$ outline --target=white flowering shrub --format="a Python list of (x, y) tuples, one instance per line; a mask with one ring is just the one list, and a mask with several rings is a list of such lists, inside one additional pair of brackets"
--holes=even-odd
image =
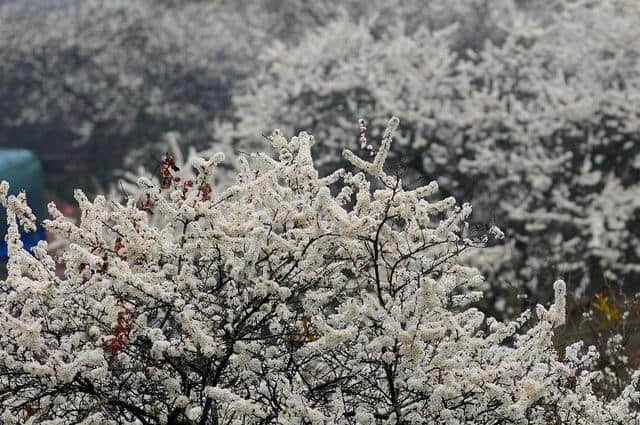
[[(417, 27), (405, 18), (395, 21), (388, 16), (387, 31), (378, 31), (366, 21), (343, 18), (311, 31), (295, 49), (277, 44), (263, 51), (260, 71), (232, 98), (239, 122), (216, 127), (216, 137), (238, 146), (257, 145), (264, 125), (281, 127), (285, 132), (312, 131), (321, 142), (316, 149), (323, 165), (342, 164), (341, 149), (359, 138), (357, 119), (365, 118), (371, 138), (382, 134), (389, 111), (402, 111), (405, 118), (391, 157), (405, 173), (405, 179), (428, 181), (437, 176), (444, 192), (480, 207), (474, 220), (484, 223), (498, 222), (507, 234), (505, 245), (493, 248), (495, 261), (474, 260), (484, 273), (495, 278), (493, 291), (515, 287), (541, 299), (559, 276), (581, 288), (603, 286), (605, 279), (633, 283), (639, 277), (640, 255), (638, 186), (640, 166), (638, 100), (640, 50), (637, 2), (624, 0), (591, 1), (578, 0), (557, 2), (476, 2), (458, 1), (442, 3), (449, 14), (437, 14), (441, 21), (425, 21)], [(479, 42), (464, 42), (477, 26), (472, 19), (461, 19), (475, 9), (484, 19)]]
[(624, 1), (587, 2), (578, 1), (559, 6), (558, 13), (549, 15), (547, 25), (540, 25), (537, 30), (520, 30), (488, 56), (501, 60), (477, 58), (471, 74), (483, 87), (491, 87), (491, 98), (495, 100), (492, 115), (496, 130), (493, 137), (479, 133), (468, 156), (461, 162), (461, 171), (485, 180), (478, 185), (487, 200), (497, 206), (500, 215), (514, 241), (515, 279), (524, 282), (533, 293), (560, 275), (581, 288), (601, 289), (608, 282), (623, 283), (631, 289), (639, 277), (640, 253), (637, 248), (640, 237), (637, 224), (640, 205), (633, 194), (637, 192), (640, 173), (639, 116), (632, 105), (638, 104), (637, 89), (640, 79), (638, 64), (640, 52), (631, 40), (640, 34), (633, 24), (640, 12), (636, 3)]
[[(180, 178), (176, 160), (168, 155), (163, 162), (160, 187), (144, 177), (138, 183), (145, 192), (144, 204), (111, 202), (99, 195), (91, 202), (80, 190), (75, 193), (82, 213), (78, 224), (68, 220), (51, 204), (47, 229), (70, 242), (59, 259), (50, 257), (44, 241), (30, 253), (20, 246), (18, 227), (33, 228), (34, 218), (23, 196), (7, 196), (8, 184), (0, 184), (0, 202), (8, 210), (10, 259), (7, 279), (0, 282), (0, 417), (4, 424), (427, 424), (639, 424), (637, 372), (617, 398), (596, 397), (592, 387), (600, 375), (590, 369), (598, 355), (578, 343), (568, 347), (560, 358), (551, 339), (565, 320), (565, 282), (554, 283), (555, 302), (548, 310), (540, 305), (511, 322), (502, 323), (481, 313), (473, 304), (481, 298), (482, 275), (458, 261), (460, 254), (483, 244), (464, 237), (463, 230), (472, 210), (469, 204), (458, 206), (453, 198), (438, 199), (436, 182), (410, 189), (384, 166), (399, 120), (392, 118), (373, 157), (361, 158), (350, 151), (343, 152), (354, 171), (339, 170), (321, 178), (310, 153), (315, 138), (304, 132), (288, 140), (276, 129), (269, 138), (279, 158), (258, 154), (243, 156), (235, 185), (216, 194), (209, 183), (224, 155), (193, 159), (197, 177), (191, 183)], [(56, 260), (65, 264), (64, 276), (55, 275)], [(155, 227), (150, 221), (159, 215), (163, 224)]]

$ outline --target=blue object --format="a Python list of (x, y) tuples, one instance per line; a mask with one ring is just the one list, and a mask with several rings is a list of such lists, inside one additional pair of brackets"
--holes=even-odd
[[(21, 240), (23, 244), (23, 248), (29, 250), (37, 245), (40, 240), (46, 240), (46, 232), (44, 228), (38, 226), (37, 232), (27, 233), (21, 233)], [(8, 246), (5, 240), (0, 245), (0, 260), (4, 260), (8, 259)]]
[[(25, 149), (0, 149), (0, 181), (7, 180), (10, 186), (9, 194), (17, 194), (21, 191), (25, 191), (28, 203), (37, 219), (44, 219), (46, 210), (44, 200), (44, 176), (41, 164), (32, 151)], [(0, 260), (6, 260), (8, 248), (5, 239), (7, 232), (7, 218), (5, 209), (0, 206)], [(39, 225), (37, 231), (30, 233), (23, 233), (21, 228), (21, 238), (24, 248), (29, 250), (41, 240), (46, 239), (46, 231)]]

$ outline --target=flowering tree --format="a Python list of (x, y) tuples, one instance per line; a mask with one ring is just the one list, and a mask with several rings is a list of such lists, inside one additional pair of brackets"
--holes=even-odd
[[(89, 189), (84, 181), (87, 173), (97, 174), (103, 184), (109, 182), (113, 168), (132, 168), (144, 162), (151, 147), (160, 147), (163, 135), (170, 131), (179, 132), (185, 144), (205, 148), (212, 138), (212, 123), (217, 120), (227, 123), (234, 120), (228, 100), (228, 91), (254, 72), (257, 53), (275, 41), (286, 46), (299, 40), (312, 28), (322, 26), (339, 16), (357, 17), (381, 31), (387, 31), (388, 15), (406, 19), (407, 25), (415, 28), (424, 17), (436, 22), (443, 11), (436, 6), (425, 8), (421, 1), (397, 2), (350, 0), (342, 2), (325, 1), (221, 0), (212, 1), (134, 0), (129, 1), (55, 0), (32, 2), (8, 0), (0, 6), (0, 144), (34, 148), (46, 158), (60, 159), (69, 175), (73, 169), (76, 179), (73, 183)], [(66, 161), (72, 143), (75, 156), (86, 161)], [(452, 7), (446, 13), (462, 16), (467, 9)], [(66, 182), (54, 182), (63, 190), (68, 190)], [(146, 162), (148, 169), (157, 165)]]
[[(216, 127), (216, 138), (234, 144), (256, 144), (265, 122), (289, 131), (312, 130), (322, 142), (317, 149), (324, 164), (342, 164), (343, 142), (358, 139), (357, 119), (365, 118), (370, 136), (376, 137), (383, 131), (388, 111), (403, 111), (405, 120), (391, 155), (405, 171), (405, 179), (431, 179), (437, 176), (444, 192), (479, 206), (478, 224), (498, 221), (509, 237), (503, 246), (494, 247), (496, 261), (472, 260), (489, 276), (500, 276), (493, 285), (524, 289), (531, 295), (544, 297), (559, 276), (583, 288), (603, 285), (605, 281), (637, 282), (640, 263), (638, 221), (639, 160), (637, 91), (640, 81), (638, 70), (638, 9), (636, 1), (577, 1), (561, 2), (500, 2), (487, 13), (480, 2), (446, 2), (450, 19), (415, 27), (388, 16), (387, 32), (376, 31), (367, 22), (343, 18), (312, 32), (294, 49), (276, 44), (263, 52), (261, 71), (232, 96), (239, 122)], [(486, 17), (481, 43), (465, 43), (476, 24), (454, 13), (472, 6)]]
[[(521, 423), (542, 424), (640, 423), (638, 373), (616, 399), (598, 399), (591, 389), (599, 374), (589, 371), (596, 352), (574, 343), (561, 358), (552, 345), (553, 330), (565, 322), (565, 283), (555, 282), (555, 302), (548, 310), (541, 306), (512, 322), (502, 323), (479, 312), (473, 305), (482, 295), (477, 289), (483, 280), (478, 271), (458, 263), (458, 255), (483, 243), (463, 237), (462, 230), (472, 210), (468, 203), (457, 207), (454, 198), (435, 199), (436, 182), (410, 189), (384, 167), (399, 120), (392, 118), (371, 161), (346, 150), (343, 154), (353, 169), (319, 177), (310, 152), (315, 139), (304, 132), (288, 140), (277, 129), (270, 137), (279, 159), (260, 154), (241, 157), (236, 184), (217, 194), (209, 183), (223, 155), (194, 159), (195, 181), (181, 179), (179, 167), (171, 156), (163, 161), (161, 187), (142, 177), (138, 183), (145, 192), (143, 204), (110, 202), (100, 195), (92, 202), (79, 190), (75, 194), (82, 212), (79, 224), (71, 223), (51, 204), (47, 228), (70, 241), (61, 259), (66, 269), (64, 277), (55, 276), (55, 259), (49, 256), (44, 241), (30, 253), (20, 248), (18, 225), (33, 229), (34, 219), (23, 195), (7, 196), (8, 184), (0, 184), (0, 202), (8, 209), (10, 260), (7, 280), (0, 282), (0, 401), (4, 424), (322, 424), (401, 424), (436, 423), (459, 424)], [(162, 217), (160, 227), (150, 224), (152, 217)], [(489, 234), (501, 236), (496, 227)]]

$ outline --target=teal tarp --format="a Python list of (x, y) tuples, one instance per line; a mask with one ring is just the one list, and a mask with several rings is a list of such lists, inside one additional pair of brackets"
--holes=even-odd
[[(24, 149), (6, 149), (0, 148), (0, 181), (5, 180), (9, 182), (10, 186), (10, 194), (17, 194), (22, 190), (26, 191), (28, 203), (39, 220), (46, 218), (46, 208), (44, 198), (44, 177), (42, 167), (40, 162), (31, 151)], [(6, 215), (6, 211), (0, 205), (0, 244), (4, 243), (4, 239), (7, 230)]]

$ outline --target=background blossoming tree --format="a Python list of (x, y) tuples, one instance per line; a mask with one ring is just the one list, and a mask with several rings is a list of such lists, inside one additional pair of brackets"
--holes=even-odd
[[(487, 275), (494, 277), (492, 292), (509, 294), (513, 286), (543, 300), (557, 277), (563, 277), (581, 290), (602, 288), (607, 283), (633, 285), (640, 276), (639, 200), (640, 157), (638, 99), (640, 83), (637, 21), (640, 13), (637, 2), (622, 0), (591, 1), (579, 0), (558, 2), (478, 1), (446, 2), (447, 12), (441, 11), (415, 25), (410, 16), (411, 5), (391, 7), (397, 14), (383, 14), (385, 25), (372, 25), (369, 20), (344, 17), (309, 32), (295, 49), (277, 43), (262, 52), (261, 67), (248, 82), (234, 89), (232, 99), (237, 120), (233, 126), (223, 123), (214, 129), (219, 144), (257, 145), (265, 125), (279, 126), (289, 133), (311, 129), (322, 143), (316, 149), (322, 164), (342, 164), (341, 151), (346, 139), (355, 143), (358, 137), (357, 119), (366, 118), (370, 136), (381, 135), (389, 111), (402, 111), (405, 118), (391, 156), (405, 171), (405, 179), (427, 181), (437, 176), (444, 192), (479, 206), (476, 223), (499, 222), (508, 236), (504, 245), (493, 248), (496, 257), (485, 263), (486, 255), (474, 261)], [(414, 10), (416, 20), (424, 17)]]
[[(195, 181), (181, 179), (173, 158), (165, 157), (162, 188), (140, 177), (145, 202), (121, 204), (98, 196), (92, 202), (80, 191), (75, 192), (82, 214), (76, 225), (51, 206), (47, 228), (71, 242), (59, 260), (65, 264), (65, 276), (56, 277), (55, 262), (43, 243), (30, 254), (20, 247), (18, 225), (33, 229), (34, 221), (24, 195), (7, 196), (8, 184), (0, 184), (0, 202), (8, 209), (10, 258), (8, 278), (0, 283), (0, 403), (3, 424), (303, 424), (399, 424), (438, 423), (457, 424), (518, 423), (544, 424), (639, 423), (637, 373), (617, 398), (596, 398), (592, 386), (599, 374), (590, 370), (597, 353), (576, 342), (560, 357), (552, 345), (553, 330), (565, 322), (565, 283), (555, 282), (555, 302), (548, 310), (541, 306), (511, 322), (502, 323), (479, 312), (472, 304), (483, 296), (478, 290), (483, 280), (477, 270), (460, 264), (458, 255), (483, 243), (463, 237), (462, 230), (471, 213), (471, 205), (458, 206), (453, 198), (437, 199), (437, 183), (408, 187), (384, 165), (399, 121), (392, 117), (374, 156), (362, 159), (350, 151), (343, 152), (350, 170), (341, 169), (321, 178), (310, 153), (315, 139), (306, 132), (287, 140), (278, 129), (269, 136), (279, 158), (256, 154), (239, 157), (241, 167), (235, 184), (220, 193), (212, 193), (209, 182), (224, 155), (194, 159)], [(500, 237), (500, 230), (493, 227), (486, 237)], [(149, 221), (161, 216), (159, 228)]]
[[(64, 181), (51, 172), (50, 187), (71, 197), (72, 188), (79, 185), (94, 193), (109, 186), (114, 168), (132, 169), (143, 162), (150, 169), (155, 167), (153, 148), (163, 151), (163, 134), (179, 131), (182, 144), (203, 149), (212, 141), (214, 121), (231, 122), (235, 120), (229, 100), (229, 92), (254, 73), (258, 53), (273, 43), (288, 45), (296, 43), (311, 29), (323, 26), (340, 16), (358, 18), (381, 31), (388, 31), (389, 17), (406, 20), (408, 27), (420, 26), (423, 18), (432, 23), (450, 22), (453, 17), (482, 21), (473, 14), (474, 8), (457, 5), (447, 9), (435, 5), (425, 8), (421, 1), (394, 2), (351, 0), (342, 2), (318, 1), (267, 0), (258, 2), (241, 0), (187, 1), (159, 0), (105, 1), (89, 0), (43, 0), (36, 2), (5, 0), (0, 4), (0, 145), (34, 149), (54, 169), (65, 175)], [(88, 174), (91, 178), (89, 186), (85, 180)]]

